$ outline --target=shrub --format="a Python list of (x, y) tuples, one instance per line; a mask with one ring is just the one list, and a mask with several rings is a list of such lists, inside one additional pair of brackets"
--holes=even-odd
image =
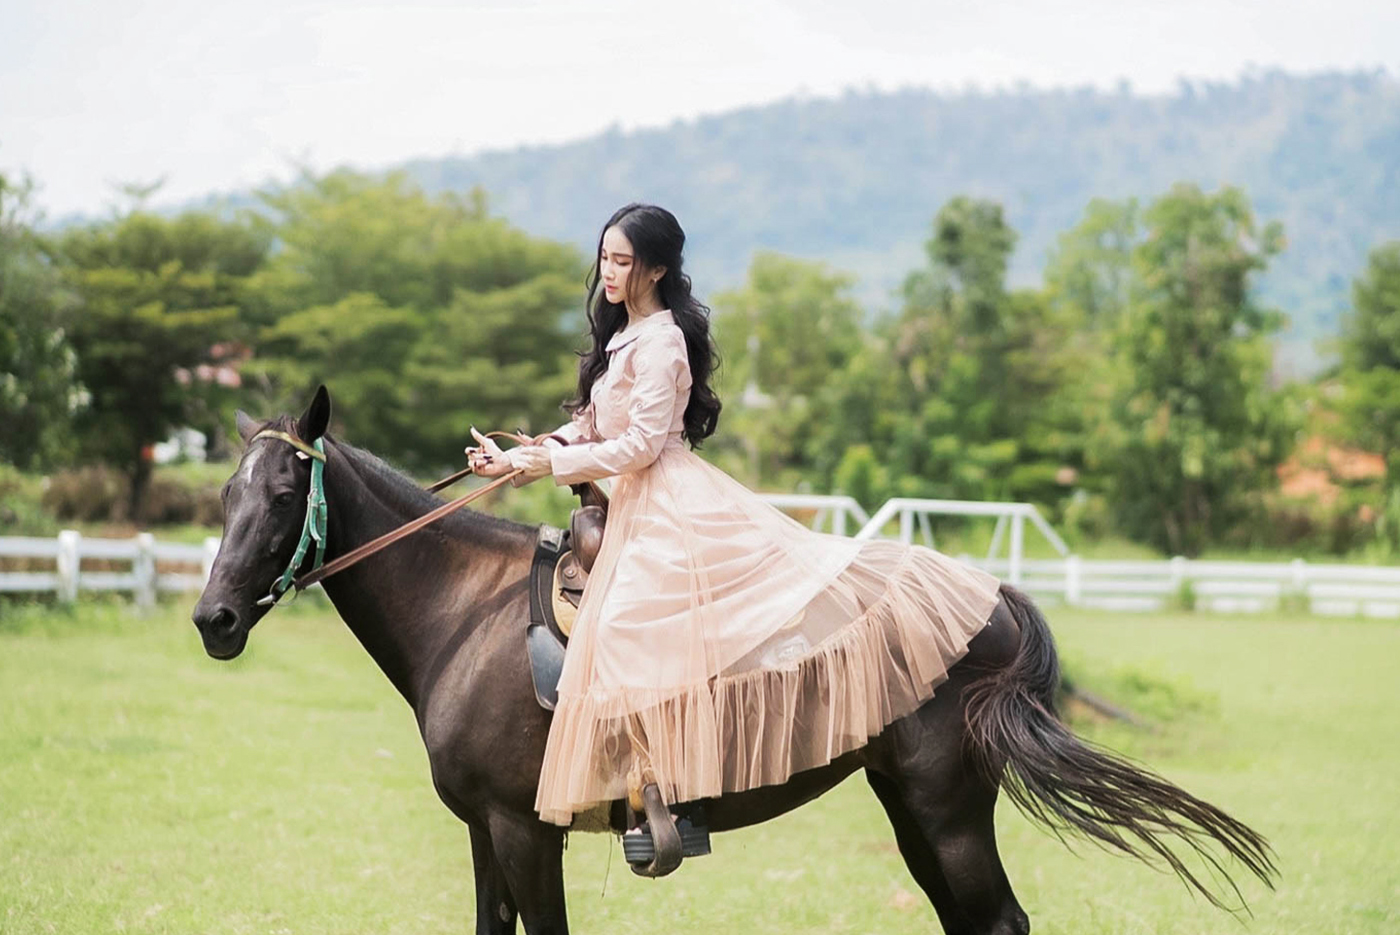
[(58, 472), (51, 477), (42, 498), (42, 506), (56, 519), (63, 522), (105, 523), (134, 521), (142, 525), (174, 525), (183, 524), (218, 525), (223, 517), (217, 485), (191, 484), (158, 474), (150, 481), (140, 517), (128, 517), (129, 483), (122, 474), (106, 466), (89, 466)]
[(1301, 498), (1272, 493), (1259, 497), (1251, 511), (1249, 520), (1236, 526), (1225, 538), (1225, 545), (1243, 548), (1276, 549), (1344, 555), (1364, 546), (1376, 536), (1373, 504), (1376, 498), (1373, 491), (1359, 488), (1343, 488), (1334, 501), (1325, 503), (1315, 498)]
[(128, 483), (120, 473), (106, 466), (93, 465), (75, 469), (60, 471), (51, 476), (42, 498), (43, 507), (59, 521), (100, 523), (125, 520), (128, 500)]
[(41, 501), (43, 484), (42, 479), (24, 474), (12, 466), (0, 463), (0, 531), (7, 535), (47, 536), (56, 534), (60, 525), (45, 510)]
[(157, 477), (150, 482), (139, 519), (143, 525), (174, 525), (179, 524), (218, 525), (222, 520), (222, 507), (216, 487), (186, 485), (174, 480)]

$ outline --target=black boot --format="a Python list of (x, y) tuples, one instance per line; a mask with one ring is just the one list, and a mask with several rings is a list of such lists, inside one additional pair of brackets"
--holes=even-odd
[(704, 819), (703, 807), (698, 803), (686, 803), (667, 810), (655, 783), (643, 787), (642, 796), (646, 818), (622, 836), (624, 855), (633, 871), (639, 875), (653, 878), (666, 875), (678, 868), (683, 857), (700, 856), (710, 853), (709, 831)]

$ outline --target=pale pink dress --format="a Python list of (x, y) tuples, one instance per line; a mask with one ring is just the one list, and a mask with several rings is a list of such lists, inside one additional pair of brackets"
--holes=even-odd
[(774, 784), (865, 744), (869, 738), (928, 699), (987, 621), (998, 600), (998, 579), (925, 547), (816, 533), (779, 511), (689, 450), (680, 437), (691, 381), (684, 339), (669, 310), (630, 325), (607, 342), (608, 369), (593, 385), (590, 403), (558, 432), (572, 443), (550, 450), (554, 478), (561, 485), (612, 477), (608, 523), (568, 646), (535, 805), (544, 820), (568, 826), (574, 815), (654, 780), (671, 803)]

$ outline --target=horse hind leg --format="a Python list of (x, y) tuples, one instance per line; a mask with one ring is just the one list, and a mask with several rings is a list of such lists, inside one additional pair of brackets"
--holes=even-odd
[(955, 776), (924, 777), (914, 785), (869, 771), (866, 775), (892, 822), (900, 849), (912, 874), (931, 901), (947, 935), (1029, 935), (1029, 919), (1016, 900), (998, 854), (993, 818), (996, 790), (968, 772)]
[[(917, 882), (928, 894), (948, 935), (1026, 935), (1030, 930), (1028, 918), (1016, 900), (997, 851), (993, 816), (999, 786), (983, 774), (965, 753), (969, 739), (962, 699), (964, 689), (977, 673), (959, 665), (930, 701), (911, 715), (891, 725), (875, 751), (874, 767), (866, 771), (870, 782), (895, 827), (901, 850)], [(1006, 639), (1005, 626), (990, 627), (974, 640), (968, 655), (981, 665), (995, 664), (1014, 650), (1014, 639)]]
[(938, 858), (915, 818), (904, 803), (897, 786), (891, 779), (868, 769), (865, 777), (884, 809), (893, 827), (899, 851), (916, 883), (924, 892), (932, 904), (945, 932), (965, 931), (971, 923), (959, 911), (956, 898), (943, 876), (938, 864)]

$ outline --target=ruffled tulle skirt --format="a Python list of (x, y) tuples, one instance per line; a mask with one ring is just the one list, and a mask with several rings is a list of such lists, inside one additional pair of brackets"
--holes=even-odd
[(536, 807), (544, 820), (567, 826), (574, 815), (654, 780), (668, 802), (687, 801), (774, 784), (862, 746), (887, 725), (925, 703), (988, 620), (998, 600), (998, 579), (928, 548), (817, 533), (778, 511), (741, 484), (673, 441), (648, 469), (614, 479), (606, 532), (573, 629), (540, 778)]

